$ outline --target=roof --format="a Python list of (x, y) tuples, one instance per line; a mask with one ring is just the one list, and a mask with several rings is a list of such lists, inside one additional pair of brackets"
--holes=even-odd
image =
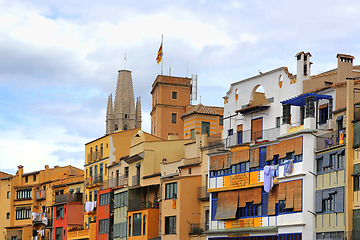
[(199, 103), (198, 105), (197, 105), (192, 109), (184, 113), (181, 117), (182, 118), (183, 118), (192, 114), (199, 114), (210, 115), (219, 116), (220, 114), (210, 108)]
[(324, 95), (312, 93), (305, 93), (289, 99), (282, 101), (281, 100), (281, 104), (285, 105), (286, 104), (290, 104), (296, 106), (305, 106), (306, 104), (306, 98), (310, 96), (313, 96), (316, 102), (317, 101), (321, 99), (328, 99), (333, 97), (330, 95)]

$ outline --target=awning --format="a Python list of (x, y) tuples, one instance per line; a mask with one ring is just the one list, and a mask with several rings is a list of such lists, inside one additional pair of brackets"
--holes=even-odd
[(342, 121), (343, 119), (343, 115), (341, 115), (337, 117), (336, 120), (337, 121)]
[(264, 110), (270, 107), (269, 105), (255, 105), (257, 106), (252, 106), (241, 109), (236, 111), (237, 112), (239, 112), (244, 115), (258, 111), (263, 110)]
[(219, 192), (218, 195), (218, 200), (216, 214), (215, 219), (218, 220), (235, 219), (238, 205), (238, 191), (227, 191), (223, 192)]
[(292, 98), (282, 101), (281, 100), (282, 105), (289, 104), (293, 105), (294, 106), (305, 106), (306, 104), (306, 98), (312, 96), (314, 96), (314, 100), (317, 101), (323, 99), (329, 99), (333, 97), (330, 95), (324, 95), (312, 93), (305, 93), (307, 94), (302, 94)]

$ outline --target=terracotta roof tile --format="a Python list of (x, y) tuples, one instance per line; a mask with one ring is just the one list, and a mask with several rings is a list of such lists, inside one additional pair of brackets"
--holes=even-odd
[(200, 103), (199, 104), (195, 106), (195, 107), (188, 111), (184, 113), (181, 117), (182, 118), (183, 118), (189, 115), (194, 114), (201, 114), (210, 115), (219, 116), (220, 114), (210, 108), (205, 106)]

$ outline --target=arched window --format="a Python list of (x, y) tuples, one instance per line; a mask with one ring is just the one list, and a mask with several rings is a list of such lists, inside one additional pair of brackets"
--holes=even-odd
[(127, 130), (127, 125), (125, 124), (123, 129), (126, 130)]

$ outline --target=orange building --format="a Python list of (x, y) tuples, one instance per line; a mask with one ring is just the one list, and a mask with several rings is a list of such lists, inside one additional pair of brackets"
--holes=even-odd
[(223, 107), (213, 107), (205, 106), (200, 103), (196, 106), (190, 105), (186, 107), (186, 112), (180, 117), (184, 122), (184, 138), (186, 139), (190, 138), (194, 138), (196, 133), (207, 134), (207, 136), (214, 135), (221, 135), (223, 120)]
[(166, 139), (170, 133), (177, 133), (180, 138), (183, 138), (184, 132), (184, 125), (181, 117), (186, 111), (186, 106), (190, 104), (191, 84), (191, 78), (187, 78), (170, 76), (158, 75), (152, 86), (152, 110), (150, 114), (151, 116), (151, 133), (156, 136)]

